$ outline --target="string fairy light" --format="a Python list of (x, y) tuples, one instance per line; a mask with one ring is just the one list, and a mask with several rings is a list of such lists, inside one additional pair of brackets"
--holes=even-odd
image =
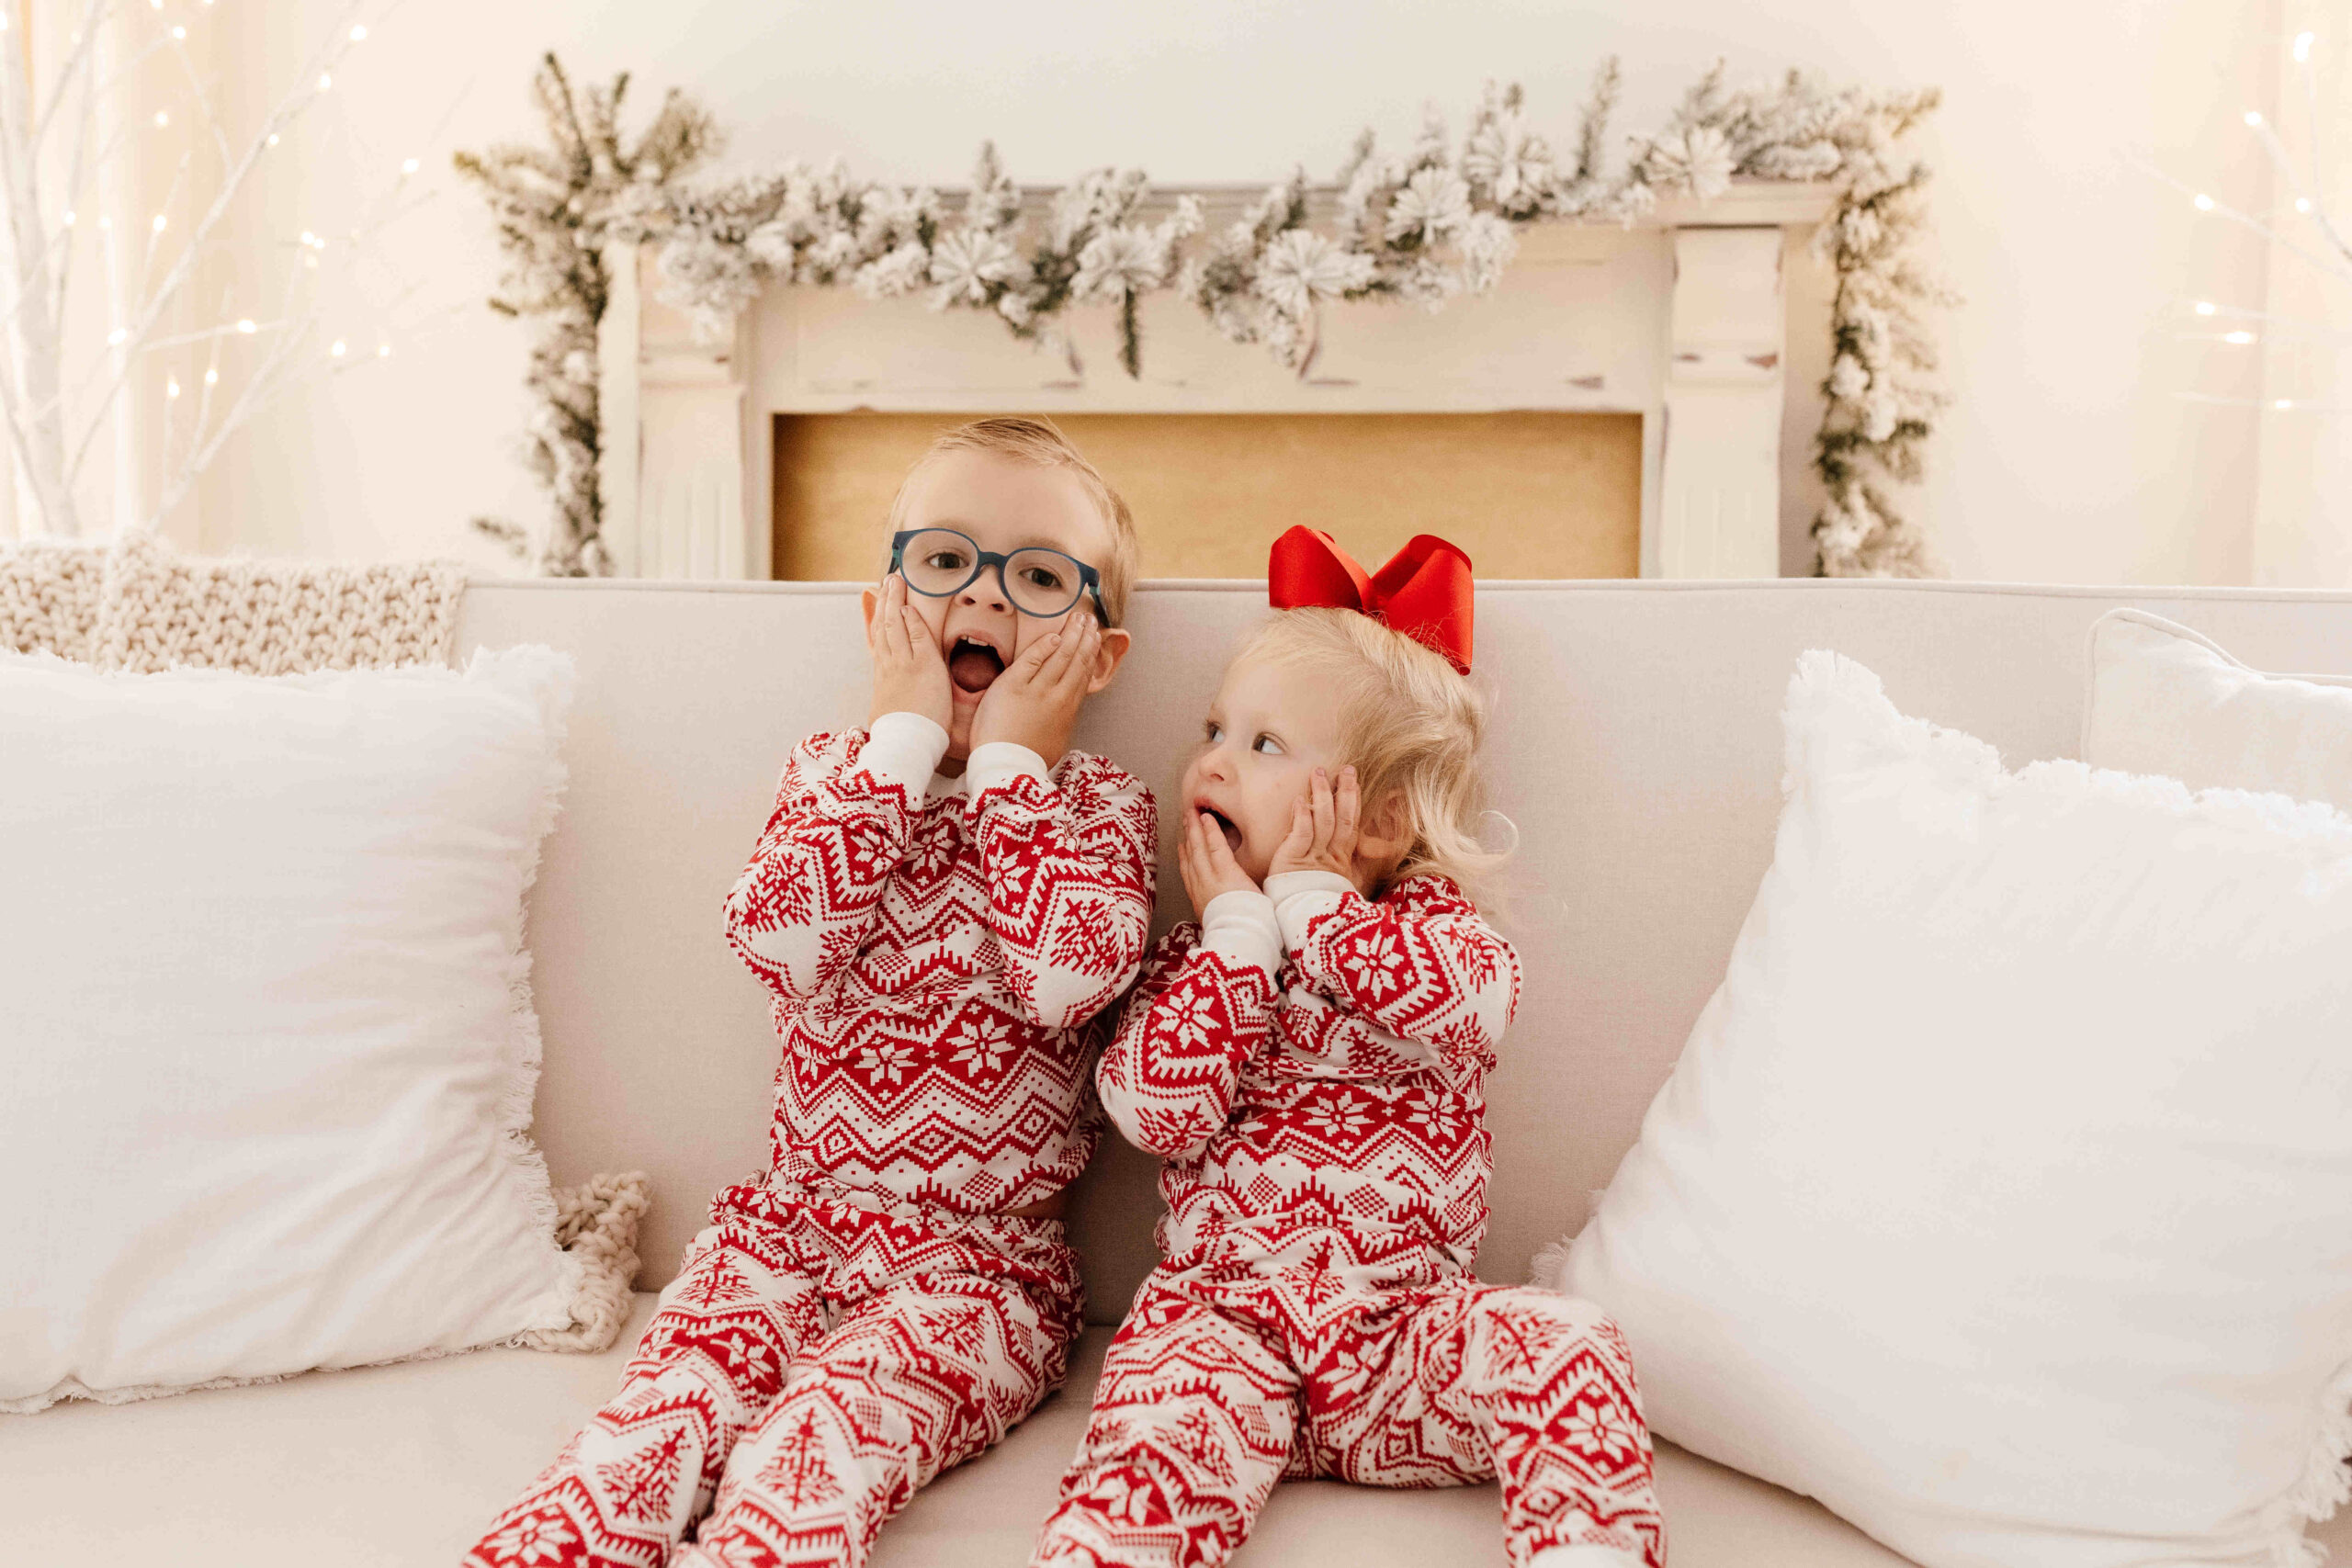
[[(94, 224), (111, 316), (76, 327), (57, 316), (66, 288), (62, 270), (43, 294), (48, 320), (27, 308), (17, 313), (30, 321), (11, 350), (61, 388), (51, 407), (71, 399), (89, 402), (89, 409), (34, 429), (16, 378), (0, 378), (0, 417), (7, 418), (45, 529), (70, 536), (85, 531), (73, 495), (86, 461), (125, 443), (115, 400), (157, 400), (164, 475), (136, 503), (153, 505), (149, 529), (172, 511), (253, 406), (308, 373), (351, 367), (375, 336), (379, 359), (392, 353), (382, 328), (349, 321), (341, 337), (324, 332), (307, 278), (291, 311), (267, 320), (226, 316), (233, 299), (182, 331), (164, 324), (187, 320), (186, 293), (219, 244), (219, 217), (261, 152), (300, 139), (305, 112), (315, 117), (351, 49), (371, 41), (360, 0), (353, 0), (245, 140), (243, 159), (233, 155), (220, 127), (214, 87), (195, 74), (183, 93), (162, 92), (124, 106), (118, 124), (129, 130), (145, 118), (153, 137), (120, 136), (100, 152), (144, 161), (174, 138), (209, 139), (222, 153), (226, 190), (209, 205), (190, 199), (176, 179), (148, 215), (147, 237), (135, 247), (124, 243), (139, 227), (136, 205), (101, 200)], [(45, 243), (74, 259), (85, 174), (77, 150), (69, 177), (40, 188), (47, 169), (31, 170), (6, 203), (21, 239), (28, 224), (46, 231)], [(49, 104), (102, 91), (77, 73), (97, 32), (88, 21), (107, 7), (74, 2), (81, 28), (60, 27), (69, 50), (51, 89), (35, 81), (33, 101), (48, 117)], [(216, 0), (147, 0), (153, 21), (137, 28), (141, 55), (168, 51), (186, 66), (195, 9), (212, 10)], [(363, 260), (381, 215), (371, 209), (334, 255)], [(316, 270), (329, 249), (326, 230), (300, 230), (302, 268)], [(14, 39), (28, 30), (17, 5), (0, 0), (0, 32)], [(223, 349), (222, 339), (267, 336), (239, 363)], [(213, 396), (230, 367), (238, 385), (232, 405), (223, 413)], [(422, 158), (391, 159), (405, 178), (421, 171)], [(190, 362), (178, 345), (209, 342), (209, 353)]]
[[(2352, 247), (2329, 209), (2324, 177), (2326, 165), (2316, 109), (2319, 99), (2313, 65), (2316, 33), (2307, 30), (2295, 33), (2288, 49), (2306, 99), (2313, 106), (2307, 161), (2300, 163), (2290, 154), (2272, 119), (2259, 108), (2248, 107), (2241, 112), (2241, 122), (2263, 146), (2278, 180), (2287, 187), (2287, 198), (2273, 212), (2290, 211), (2300, 222), (2274, 224), (2264, 212), (2240, 210), (2217, 200), (2214, 196), (2157, 173), (2187, 196), (2197, 213), (2217, 216), (2256, 232), (2275, 246), (2336, 277), (2352, 280)], [(2352, 340), (2352, 333), (2336, 323), (2195, 299), (2188, 308), (2198, 319), (2222, 316), (2264, 326), (2242, 325), (2224, 332), (2183, 333), (2233, 346), (2318, 337)], [(2329, 409), (2328, 403), (2297, 396), (2231, 397), (2182, 390), (2177, 395), (2185, 400), (2286, 412), (2315, 412)]]

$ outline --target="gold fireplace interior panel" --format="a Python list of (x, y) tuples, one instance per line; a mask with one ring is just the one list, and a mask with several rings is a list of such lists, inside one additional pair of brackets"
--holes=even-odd
[[(1128, 501), (1138, 521), (1145, 577), (1261, 578), (1271, 541), (1290, 525), (1324, 528), (1372, 570), (1417, 532), (1440, 533), (1469, 552), (1481, 577), (1531, 579), (1634, 577), (1638, 572), (1641, 423), (1637, 414), (1525, 412), (1452, 414), (1087, 414), (1053, 417)], [(905, 471), (936, 433), (961, 422), (957, 415), (857, 412), (775, 416), (775, 576), (799, 581), (868, 581), (878, 573), (888, 507)]]

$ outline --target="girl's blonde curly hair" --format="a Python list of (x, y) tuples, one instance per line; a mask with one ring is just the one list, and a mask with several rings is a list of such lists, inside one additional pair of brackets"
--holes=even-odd
[(1434, 650), (1356, 610), (1299, 607), (1276, 613), (1242, 646), (1236, 660), (1266, 660), (1309, 667), (1326, 675), (1340, 707), (1342, 757), (1357, 770), (1363, 820), (1370, 821), (1395, 797), (1408, 847), (1386, 880), (1391, 885), (1417, 875), (1443, 874), (1475, 900), (1507, 856), (1484, 848), (1476, 832), (1486, 806), (1477, 760), (1487, 723), (1486, 701), (1470, 681)]

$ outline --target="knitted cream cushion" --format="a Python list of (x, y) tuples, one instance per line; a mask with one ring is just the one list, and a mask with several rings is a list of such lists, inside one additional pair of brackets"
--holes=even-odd
[(463, 569), (450, 562), (348, 565), (200, 559), (179, 557), (154, 540), (137, 536), (111, 551), (91, 636), (91, 659), (103, 668), (147, 672), (187, 665), (262, 675), (447, 662), (465, 582)]
[(67, 659), (88, 660), (97, 618), (106, 558), (103, 552), (86, 546), (37, 542), (0, 546), (0, 651), (50, 652)]
[(2346, 1498), (2352, 1414), (2352, 820), (2322, 806), (2045, 761), (2011, 773), (1988, 744), (1899, 714), (1869, 671), (1828, 653), (1806, 653), (1788, 691), (1785, 793), (1774, 855), (1716, 992), (1589, 1224), (1552, 1279), (1609, 1310), (1627, 1335), (1655, 1429), (1683, 1447), (1812, 1496), (1927, 1568), (2147, 1568), (2160, 1562), (2276, 1568), (2317, 1561), (2302, 1527)]

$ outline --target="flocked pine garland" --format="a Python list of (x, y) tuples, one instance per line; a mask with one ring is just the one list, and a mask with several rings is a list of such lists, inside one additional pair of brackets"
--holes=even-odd
[(501, 308), (547, 319), (528, 378), (541, 411), (531, 430), (534, 467), (555, 492), (558, 514), (541, 556), (543, 570), (579, 573), (605, 570), (597, 531), (594, 327), (609, 285), (598, 250), (606, 238), (660, 239), (663, 296), (719, 333), (770, 284), (847, 286), (872, 299), (924, 293), (933, 308), (989, 310), (1017, 337), (1068, 344), (1062, 321), (1073, 308), (1108, 305), (1117, 310), (1122, 367), (1140, 374), (1139, 299), (1172, 288), (1234, 343), (1257, 344), (1303, 375), (1315, 356), (1323, 303), (1380, 298), (1427, 305), (1491, 289), (1515, 254), (1517, 227), (1537, 221), (1632, 222), (1664, 195), (1710, 200), (1740, 178), (1830, 183), (1838, 200), (1815, 243), (1837, 269), (1833, 357), (1815, 457), (1828, 500), (1813, 529), (1823, 575), (1926, 576), (1938, 570), (1920, 531), (1896, 509), (1885, 481), (1914, 481), (1943, 395), (1924, 310), (1951, 299), (1916, 252), (1927, 227), (1926, 169), (1895, 144), (1939, 101), (1937, 91), (1830, 90), (1793, 72), (1774, 87), (1730, 90), (1720, 63), (1686, 95), (1661, 132), (1633, 139), (1621, 170), (1603, 167), (1607, 122), (1619, 93), (1616, 62), (1603, 64), (1568, 159), (1529, 122), (1519, 88), (1487, 89), (1457, 148), (1433, 111), (1408, 152), (1383, 154), (1367, 130), (1338, 180), (1336, 223), (1315, 227), (1304, 173), (1269, 190), (1240, 220), (1198, 240), (1204, 214), (1195, 196), (1156, 203), (1143, 173), (1098, 170), (1055, 193), (1041, 233), (1030, 231), (1018, 188), (984, 144), (970, 190), (947, 197), (800, 165), (696, 189), (679, 177), (717, 146), (708, 118), (673, 94), (654, 126), (625, 157), (614, 118), (621, 86), (574, 97), (551, 55), (536, 84), (556, 151), (503, 148), (459, 163), (490, 190), (510, 257)]

